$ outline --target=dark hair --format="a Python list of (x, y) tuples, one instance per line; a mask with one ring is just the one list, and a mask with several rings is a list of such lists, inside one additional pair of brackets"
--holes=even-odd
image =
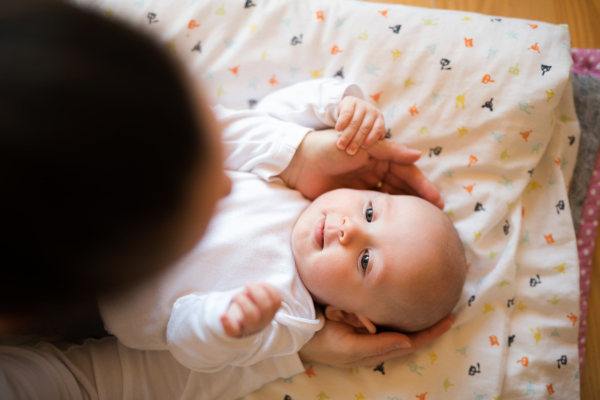
[(0, 261), (0, 313), (19, 313), (72, 303), (120, 284), (127, 285), (150, 273), (154, 267), (142, 265), (118, 266), (123, 270), (108, 272), (116, 260), (127, 255), (134, 265), (133, 250), (147, 252), (147, 260), (161, 251), (162, 230), (178, 211), (193, 171), (203, 163), (206, 140), (200, 135), (201, 121), (191, 94), (190, 82), (164, 46), (117, 22), (61, 2), (19, 0), (0, 7)]

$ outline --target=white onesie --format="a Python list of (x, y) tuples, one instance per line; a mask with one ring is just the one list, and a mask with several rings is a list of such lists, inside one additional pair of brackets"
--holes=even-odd
[[(264, 360), (275, 363), (279, 376), (289, 376), (304, 371), (297, 352), (324, 323), (323, 317), (316, 315), (313, 303), (297, 272), (291, 249), (291, 235), (295, 222), (309, 203), (299, 192), (286, 187), (276, 175), (286, 168), (303, 138), (311, 130), (333, 127), (337, 119), (338, 105), (345, 94), (364, 98), (358, 86), (333, 79), (324, 79), (300, 83), (269, 95), (258, 104), (255, 110), (233, 111), (216, 105), (214, 112), (223, 129), (222, 136), (225, 154), (225, 168), (233, 183), (231, 194), (220, 201), (205, 235), (195, 249), (175, 266), (125, 296), (99, 300), (100, 310), (107, 330), (116, 335), (123, 344), (132, 348), (148, 350), (169, 350), (178, 361), (195, 371), (227, 374), (227, 368), (253, 365)], [(282, 298), (282, 306), (269, 326), (261, 332), (245, 338), (233, 339), (226, 336), (220, 320), (231, 300), (249, 281), (270, 283), (278, 289)]]

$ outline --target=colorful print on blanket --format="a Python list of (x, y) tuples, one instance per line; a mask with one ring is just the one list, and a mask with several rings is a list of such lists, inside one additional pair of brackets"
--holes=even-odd
[(579, 394), (577, 339), (579, 316), (579, 270), (575, 237), (566, 193), (576, 160), (579, 129), (574, 109), (569, 74), (571, 64), (568, 27), (468, 13), (346, 1), (280, 1), (250, 0), (207, 2), (196, 1), (104, 0), (90, 2), (111, 18), (121, 18), (159, 37), (201, 82), (211, 102), (234, 108), (251, 108), (266, 94), (302, 80), (332, 77), (358, 83), (385, 115), (389, 137), (424, 152), (418, 165), (439, 188), (446, 203), (445, 211), (455, 225), (465, 246), (469, 270), (462, 298), (455, 309), (456, 325), (443, 337), (409, 356), (367, 368), (336, 368), (319, 364), (306, 364), (306, 373), (268, 384), (246, 399), (438, 399), (507, 399), (543, 397), (577, 398)]

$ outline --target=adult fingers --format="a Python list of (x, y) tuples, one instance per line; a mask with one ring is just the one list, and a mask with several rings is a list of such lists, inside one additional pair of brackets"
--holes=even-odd
[(346, 149), (361, 126), (367, 110), (363, 107), (355, 107), (353, 116), (351, 120), (343, 131), (338, 141), (338, 149)]
[(399, 179), (391, 173), (386, 173), (383, 182), (382, 191), (391, 194), (398, 194), (407, 195), (418, 196), (418, 193), (413, 189), (405, 182)]
[[(376, 120), (375, 116), (367, 112), (361, 124), (353, 138), (350, 144), (346, 150), (349, 155), (354, 155), (359, 148), (370, 133)], [(366, 146), (362, 146), (363, 148)]]
[(404, 334), (396, 332), (382, 332), (384, 333), (372, 334), (353, 334), (353, 343), (351, 349), (352, 355), (358, 360), (370, 357), (377, 356), (402, 349), (411, 348), (412, 346), (410, 338)]
[(455, 319), (453, 315), (449, 314), (447, 317), (433, 326), (424, 330), (414, 333), (407, 335), (411, 338), (412, 349), (416, 350), (426, 345), (446, 332), (451, 329)]
[(411, 333), (407, 336), (410, 340), (410, 347), (407, 347), (399, 340), (401, 336), (406, 336), (399, 333), (391, 332), (386, 332), (370, 336), (377, 337), (378, 342), (376, 347), (371, 347), (371, 351), (364, 353), (363, 357), (349, 364), (348, 366), (373, 365), (395, 358), (404, 356), (417, 350), (446, 333), (452, 326), (454, 322), (454, 316), (450, 313), (447, 317), (431, 327), (415, 333)]
[(345, 364), (347, 366), (357, 366), (374, 365), (386, 360), (407, 354), (413, 351), (409, 337), (403, 334), (394, 332), (386, 332), (373, 335), (371, 334), (357, 334), (356, 343), (352, 349), (360, 349), (360, 351), (355, 351), (354, 355), (355, 359)]
[[(400, 181), (402, 181), (418, 194), (422, 198), (437, 206), (438, 208), (443, 209), (444, 203), (438, 190), (433, 183), (426, 178), (418, 167), (414, 165), (400, 165), (392, 163), (390, 165), (389, 174), (393, 175)], [(386, 181), (388, 178), (386, 175)]]
[(412, 164), (418, 160), (422, 154), (419, 150), (411, 149), (401, 144), (391, 140), (381, 140), (375, 142), (372, 146), (366, 149), (371, 157), (391, 162), (402, 165), (407, 165)]
[[(408, 334), (411, 346), (408, 348), (404, 348), (392, 346), (388, 346), (384, 345), (380, 347), (377, 354), (373, 353), (371, 356), (364, 357), (349, 364), (348, 366), (366, 366), (379, 364), (384, 361), (409, 354), (423, 347), (446, 332), (451, 328), (454, 321), (452, 314), (449, 314), (446, 318), (429, 328), (416, 333)], [(385, 333), (372, 336), (386, 335)], [(383, 338), (384, 341), (390, 339)]]

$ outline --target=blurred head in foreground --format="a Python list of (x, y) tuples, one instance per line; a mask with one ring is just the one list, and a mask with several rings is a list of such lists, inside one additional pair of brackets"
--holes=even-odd
[(96, 294), (127, 288), (169, 265), (189, 250), (203, 234), (217, 200), (229, 192), (230, 182), (221, 170), (221, 156), (217, 125), (191, 80), (162, 45), (119, 23), (57, 1), (21, 1), (0, 5), (0, 238), (0, 332), (20, 332), (31, 330), (51, 319), (69, 324), (94, 307)]

